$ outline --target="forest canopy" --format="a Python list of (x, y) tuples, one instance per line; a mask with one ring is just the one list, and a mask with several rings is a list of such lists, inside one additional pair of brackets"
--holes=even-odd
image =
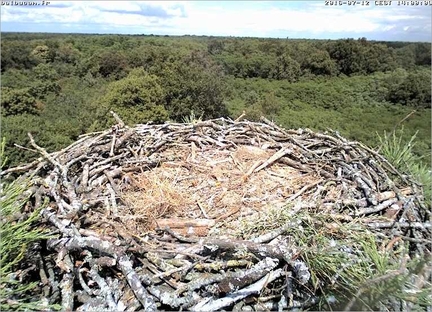
[(332, 40), (275, 39), (187, 36), (183, 37), (153, 36), (2, 33), (1, 44), (1, 94), (2, 136), (6, 138), (9, 166), (33, 159), (36, 155), (32, 151), (15, 146), (29, 147), (27, 132), (32, 132), (38, 144), (52, 151), (63, 147), (77, 139), (83, 133), (99, 130), (112, 125), (110, 110), (114, 110), (129, 124), (153, 122), (182, 121), (192, 113), (203, 118), (229, 117), (236, 118), (245, 110), (247, 119), (256, 119), (262, 114), (286, 127), (309, 128), (322, 131), (331, 128), (350, 138), (372, 145), (378, 144), (376, 133), (390, 132), (406, 116), (415, 111), (403, 124), (407, 138), (418, 131), (416, 153), (421, 156), (429, 153), (431, 147), (430, 120), (431, 98), (431, 43), (385, 42), (370, 41), (365, 38)]

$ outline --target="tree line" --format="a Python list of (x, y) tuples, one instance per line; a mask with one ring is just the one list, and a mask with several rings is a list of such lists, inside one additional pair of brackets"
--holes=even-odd
[[(429, 43), (370, 42), (366, 38), (333, 40), (308, 40), (186, 36), (182, 37), (149, 36), (5, 33), (1, 37), (1, 78), (2, 136), (6, 136), (10, 165), (29, 160), (36, 155), (28, 150), (13, 148), (13, 144), (25, 145), (29, 142), (26, 133), (31, 129), (39, 143), (52, 151), (72, 142), (82, 133), (99, 130), (111, 124), (109, 110), (115, 110), (129, 123), (162, 122), (168, 120), (180, 121), (192, 112), (205, 118), (228, 116), (249, 102), (250, 112), (269, 114), (277, 118), (284, 109), (296, 101), (309, 102), (311, 111), (315, 102), (337, 112), (344, 101), (332, 100), (316, 91), (310, 92), (303, 88), (309, 83), (314, 86), (332, 78), (347, 81), (357, 76), (368, 77), (374, 93), (380, 102), (417, 109), (431, 109), (430, 77), (431, 48)], [(279, 82), (299, 91), (294, 94), (269, 92), (263, 93), (258, 89), (239, 95), (234, 84), (257, 79), (266, 80), (276, 86)], [(384, 80), (376, 79), (378, 73), (389, 73)]]

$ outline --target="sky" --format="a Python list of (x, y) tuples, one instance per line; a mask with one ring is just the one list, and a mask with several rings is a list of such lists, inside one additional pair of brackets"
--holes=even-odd
[[(254, 37), (291, 38), (325, 39), (356, 38), (365, 37), (369, 40), (400, 41), (418, 41), (431, 42), (431, 25), (432, 1), (413, 1), (420, 5), (414, 5), (409, 1), (7, 1), (1, 0), (1, 31), (14, 32), (86, 33), (177, 35), (233, 36)], [(392, 3), (382, 7), (375, 2)], [(327, 5), (331, 2), (339, 5)]]

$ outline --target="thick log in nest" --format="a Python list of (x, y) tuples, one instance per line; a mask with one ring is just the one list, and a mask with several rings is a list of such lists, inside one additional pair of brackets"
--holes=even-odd
[(261, 123), (218, 119), (188, 124), (137, 125), (132, 128), (125, 126), (116, 115), (119, 124), (106, 131), (88, 134), (61, 151), (48, 153), (31, 139), (31, 144), (43, 156), (35, 162), (1, 172), (2, 178), (30, 178), (33, 186), (28, 190), (31, 200), (26, 210), (42, 207), (44, 222), (58, 235), (38, 250), (40, 277), (45, 276), (40, 293), (52, 303), (60, 303), (64, 310), (130, 311), (181, 310), (210, 311), (220, 309), (250, 310), (307, 308), (316, 304), (324, 288), (337, 282), (337, 276), (322, 278), (308, 266), (306, 255), (312, 246), (304, 246), (299, 240), (299, 232), (307, 234), (306, 226), (314, 226), (317, 233), (325, 232), (352, 259), (356, 255), (345, 242), (347, 226), (351, 231), (372, 232), (389, 250), (408, 241), (410, 257), (431, 252), (427, 240), (431, 232), (430, 214), (424, 204), (421, 187), (408, 176), (401, 174), (381, 155), (360, 143), (348, 141), (336, 133), (328, 134), (315, 133), (307, 129), (286, 130), (263, 118)]

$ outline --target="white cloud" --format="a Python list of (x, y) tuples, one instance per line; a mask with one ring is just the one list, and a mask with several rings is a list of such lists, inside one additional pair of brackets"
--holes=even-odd
[(310, 11), (282, 9), (271, 9), (263, 10), (245, 9), (240, 12), (226, 10), (220, 7), (209, 10), (204, 10), (197, 8), (191, 8), (188, 12), (188, 19), (175, 19), (170, 21), (171, 26), (178, 27), (187, 31), (207, 34), (210, 33), (217, 33), (226, 35), (253, 34), (265, 35), (270, 33), (275, 30), (282, 31), (286, 31), (322, 33), (328, 33), (345, 31), (357, 33), (368, 32), (376, 30), (380, 27), (380, 23), (367, 18), (360, 14), (349, 12), (347, 13), (340, 10), (330, 10), (325, 14), (319, 9), (314, 11)]
[(101, 10), (113, 10), (111, 11), (119, 10), (131, 12), (138, 11), (140, 10), (140, 6), (137, 2), (127, 1), (91, 1), (93, 2), (86, 3), (85, 6)]
[(385, 26), (383, 29), (383, 31), (388, 31), (393, 29), (397, 26), (393, 25), (387, 25), (389, 26)]

